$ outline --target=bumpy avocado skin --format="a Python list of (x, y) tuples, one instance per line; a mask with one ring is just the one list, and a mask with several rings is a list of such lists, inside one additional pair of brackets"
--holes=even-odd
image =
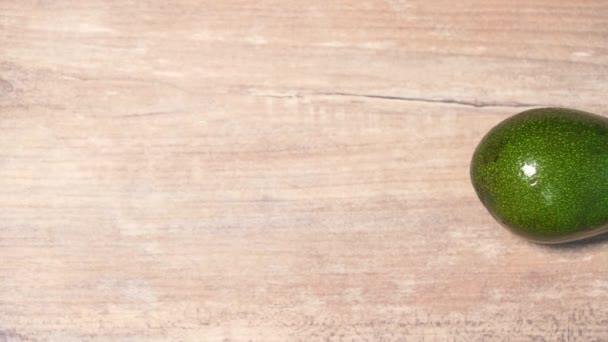
[(495, 219), (516, 233), (536, 242), (555, 243), (571, 241), (599, 234), (608, 230), (608, 119), (586, 112), (562, 108), (540, 108), (526, 111), (510, 117), (493, 128), (480, 142), (472, 158), (470, 172), (472, 182), (479, 198)]

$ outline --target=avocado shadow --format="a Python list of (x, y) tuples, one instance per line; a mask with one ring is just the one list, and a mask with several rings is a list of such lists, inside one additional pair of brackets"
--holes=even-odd
[(600, 246), (601, 245), (608, 244), (608, 232), (599, 235), (587, 238), (580, 240), (574, 241), (558, 244), (540, 244), (542, 247), (553, 250), (567, 250), (580, 249)]

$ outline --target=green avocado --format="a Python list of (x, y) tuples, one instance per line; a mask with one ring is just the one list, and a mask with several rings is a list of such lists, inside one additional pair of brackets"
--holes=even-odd
[(608, 231), (608, 118), (577, 110), (561, 108), (540, 108), (522, 112), (503, 121), (489, 131), (476, 148), (470, 166), (470, 174), (473, 186), (480, 200), (496, 220), (515, 233), (535, 242), (544, 243), (562, 243), (594, 236)]

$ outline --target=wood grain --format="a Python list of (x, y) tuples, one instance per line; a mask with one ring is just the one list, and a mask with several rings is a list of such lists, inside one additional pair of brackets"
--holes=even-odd
[(490, 127), (517, 111), (540, 106), (566, 106), (608, 115), (608, 3), (600, 0), (454, 1), (191, 1), (41, 1), (0, 1), (0, 341), (215, 341), (219, 340), (430, 341), (606, 341), (608, 337), (608, 239), (548, 248), (525, 242), (499, 227), (481, 206), (469, 184), (468, 164), (475, 145)]

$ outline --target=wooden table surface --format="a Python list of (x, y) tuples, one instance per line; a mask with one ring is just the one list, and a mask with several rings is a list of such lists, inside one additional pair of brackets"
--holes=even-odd
[(474, 147), (489, 128), (514, 113), (538, 106), (573, 107), (608, 116), (608, 3), (602, 0), (328, 1), (127, 1), (0, 1), (0, 341), (270, 341), (274, 340), (331, 341), (608, 341), (608, 238), (551, 248), (526, 242), (498, 226), (476, 198), (469, 181), (468, 166)]

